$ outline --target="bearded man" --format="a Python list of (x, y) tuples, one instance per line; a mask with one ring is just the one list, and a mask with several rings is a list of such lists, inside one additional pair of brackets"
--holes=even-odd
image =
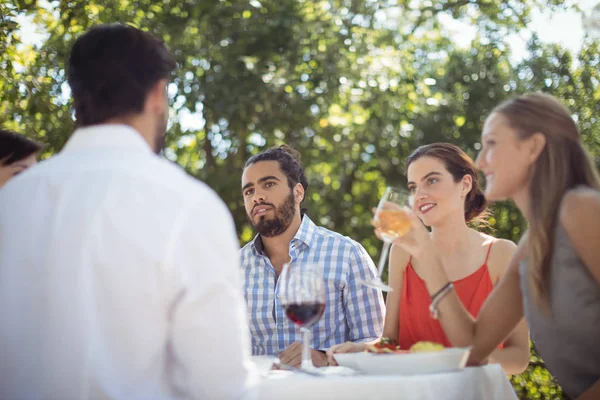
[(285, 145), (264, 151), (250, 158), (245, 164), (242, 179), (242, 193), (247, 215), (257, 234), (254, 239), (241, 249), (241, 264), (245, 278), (245, 295), (248, 308), (253, 355), (278, 355), (282, 363), (300, 367), (301, 359), (300, 331), (286, 316), (280, 300), (278, 279), (285, 264), (297, 262), (312, 263), (323, 273), (326, 296), (324, 316), (312, 327), (311, 354), (313, 364), (318, 367), (328, 365), (324, 351), (331, 346), (348, 341), (358, 342), (375, 340), (382, 336), (385, 308), (381, 291), (363, 286), (360, 281), (376, 277), (377, 271), (369, 255), (360, 244), (349, 238), (314, 224), (300, 207), (305, 198), (308, 183), (298, 152)]

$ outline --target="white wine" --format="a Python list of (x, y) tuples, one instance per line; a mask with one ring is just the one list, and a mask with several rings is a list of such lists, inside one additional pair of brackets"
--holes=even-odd
[(384, 270), (389, 250), (393, 241), (409, 232), (412, 224), (410, 215), (402, 208), (408, 203), (409, 195), (407, 191), (401, 189), (397, 189), (387, 186), (378, 206), (374, 220), (378, 235), (384, 242), (378, 265), (378, 277), (362, 281), (364, 285), (384, 291), (389, 292), (393, 290), (390, 286), (386, 284), (381, 280), (381, 276)]
[(406, 234), (411, 229), (411, 221), (408, 215), (402, 210), (389, 209), (389, 210), (384, 209), (382, 210), (378, 210), (375, 220), (382, 236), (387, 241), (392, 241)]

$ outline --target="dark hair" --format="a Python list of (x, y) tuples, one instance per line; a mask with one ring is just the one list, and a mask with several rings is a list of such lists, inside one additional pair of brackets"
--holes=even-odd
[(472, 222), (481, 224), (485, 224), (485, 221), (489, 214), (487, 207), (487, 201), (480, 186), (476, 169), (473, 160), (463, 151), (458, 147), (452, 144), (446, 143), (435, 143), (427, 145), (421, 146), (414, 151), (407, 159), (406, 164), (406, 169), (413, 162), (422, 157), (426, 156), (436, 158), (443, 162), (448, 172), (452, 175), (455, 182), (459, 182), (466, 175), (472, 176), (472, 187), (465, 199), (465, 218), (466, 222)]
[(37, 153), (42, 149), (42, 145), (20, 134), (8, 130), (0, 129), (0, 165), (6, 166)]
[(67, 74), (74, 101), (75, 115), (79, 126), (87, 126), (101, 123), (111, 118), (142, 112), (147, 93), (159, 80), (167, 78), (176, 67), (176, 63), (162, 42), (148, 33), (127, 25), (117, 24), (97, 25), (75, 41), (69, 56)]
[[(287, 178), (288, 185), (292, 190), (298, 182), (301, 184), (306, 194), (308, 186), (308, 183), (301, 160), (301, 156), (299, 152), (284, 144), (280, 146), (269, 149), (250, 157), (244, 165), (244, 169), (253, 164), (263, 161), (278, 161), (280, 168)], [(302, 215), (306, 212), (306, 208), (301, 210)]]

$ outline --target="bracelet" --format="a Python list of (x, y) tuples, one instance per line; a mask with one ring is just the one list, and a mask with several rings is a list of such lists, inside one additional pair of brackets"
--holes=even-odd
[(433, 295), (431, 297), (431, 303), (429, 307), (430, 314), (433, 319), (438, 320), (439, 316), (438, 304), (454, 287), (451, 281), (445, 285)]
[(437, 292), (430, 296), (430, 298), (432, 302), (435, 301), (436, 297), (438, 297), (442, 292), (446, 291), (449, 287), (453, 286), (452, 283), (453, 282), (449, 282), (446, 284), (440, 289)]

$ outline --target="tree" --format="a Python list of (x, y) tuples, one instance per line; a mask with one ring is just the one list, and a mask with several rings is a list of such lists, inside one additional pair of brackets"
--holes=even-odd
[[(74, 39), (94, 24), (119, 21), (132, 24), (163, 38), (180, 64), (169, 88), (172, 101), (172, 123), (169, 128), (165, 156), (214, 188), (231, 208), (242, 244), (254, 235), (246, 219), (240, 192), (241, 169), (246, 159), (261, 150), (285, 142), (301, 151), (309, 179), (307, 202), (310, 216), (318, 223), (359, 240), (375, 258), (381, 248), (368, 222), (386, 184), (405, 185), (404, 160), (417, 146), (436, 141), (450, 141), (476, 157), (482, 123), (494, 106), (515, 94), (536, 90), (547, 91), (564, 100), (577, 118), (586, 145), (600, 166), (600, 133), (596, 119), (600, 105), (598, 43), (588, 38), (576, 57), (558, 46), (542, 44), (534, 35), (528, 45), (529, 57), (519, 62), (511, 61), (511, 47), (505, 42), (506, 35), (526, 29), (533, 6), (555, 9), (575, 6), (572, 2), (557, 0), (455, 0), (451, 1), (365, 0), (211, 0), (197, 1), (172, 0), (164, 5), (151, 0), (117, 0), (78, 2), (64, 0), (47, 3), (23, 0), (16, 3), (0, 1), (1, 44), (0, 61), (1, 112), (3, 125), (47, 143), (45, 158), (59, 151), (74, 128), (64, 64)], [(496, 236), (518, 240), (527, 226), (513, 204), (496, 204), (490, 222)], [(560, 398), (560, 389), (549, 384), (549, 375), (535, 366), (512, 383), (524, 397)], [(16, 17), (30, 17), (47, 38), (36, 48), (21, 43)], [(476, 34), (467, 49), (457, 45), (447, 21), (459, 21), (475, 28)]]

